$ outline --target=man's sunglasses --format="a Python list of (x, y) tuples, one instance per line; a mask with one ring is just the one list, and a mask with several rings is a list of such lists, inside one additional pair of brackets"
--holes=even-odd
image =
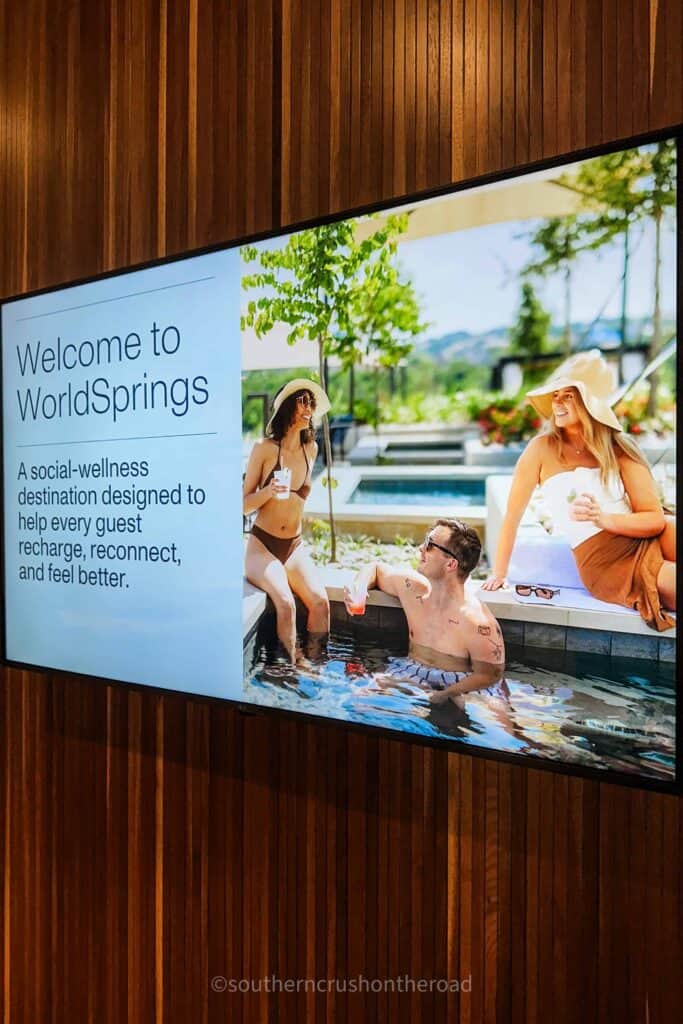
[(424, 541), (425, 551), (429, 552), (431, 548), (435, 548), (452, 558), (458, 559), (457, 555), (445, 547), (432, 540), (429, 534), (427, 534)]
[(311, 396), (306, 392), (303, 392), (296, 395), (295, 398), (296, 402), (304, 406), (314, 409), (316, 408), (316, 402), (315, 398)]
[(533, 593), (539, 598), (545, 600), (550, 600), (560, 592), (559, 588), (555, 589), (547, 587), (521, 584), (515, 585), (515, 591), (519, 596), (528, 597)]

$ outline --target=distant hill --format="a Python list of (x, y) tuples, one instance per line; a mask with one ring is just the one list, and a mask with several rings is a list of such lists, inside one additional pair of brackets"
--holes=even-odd
[[(492, 330), (477, 334), (466, 331), (456, 331), (437, 337), (428, 338), (416, 343), (414, 350), (416, 354), (427, 356), (436, 362), (445, 364), (457, 359), (467, 361), (477, 365), (493, 366), (509, 349), (509, 327), (499, 327)], [(608, 349), (617, 346), (620, 340), (620, 322), (617, 318), (599, 319), (593, 324), (578, 322), (572, 323), (573, 349), (596, 348)], [(628, 326), (628, 341), (634, 344), (648, 339), (651, 320), (644, 318), (630, 319)], [(556, 342), (558, 348), (564, 330), (555, 324), (549, 331), (550, 340)], [(663, 325), (664, 336), (668, 336), (674, 329), (674, 321), (665, 321)]]

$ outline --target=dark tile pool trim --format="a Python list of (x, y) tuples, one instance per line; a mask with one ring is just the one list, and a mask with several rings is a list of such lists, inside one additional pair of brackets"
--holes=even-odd
[[(565, 626), (505, 619), (501, 617), (499, 621), (506, 641), (511, 644), (634, 658), (642, 658), (654, 661), (674, 662), (676, 657), (675, 639), (655, 635), (651, 636)], [(405, 620), (402, 610), (396, 607), (369, 606), (363, 618), (350, 618), (342, 603), (332, 601), (331, 606), (332, 620), (350, 622), (361, 628), (376, 628), (397, 631), (405, 630)]]

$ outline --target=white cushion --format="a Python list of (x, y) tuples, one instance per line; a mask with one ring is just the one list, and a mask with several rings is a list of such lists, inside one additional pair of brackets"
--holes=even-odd
[(511, 557), (508, 572), (508, 580), (512, 583), (531, 583), (557, 587), (585, 590), (579, 575), (570, 545), (564, 537), (548, 535), (542, 527), (528, 526), (519, 529)]

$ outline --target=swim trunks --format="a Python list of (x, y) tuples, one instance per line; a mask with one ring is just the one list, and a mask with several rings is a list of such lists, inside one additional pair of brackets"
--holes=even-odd
[(442, 690), (456, 684), (466, 677), (470, 673), (464, 672), (448, 671), (429, 666), (410, 658), (390, 658), (389, 663), (383, 675), (392, 677), (398, 681), (408, 681), (420, 686), (428, 686), (434, 690)]

